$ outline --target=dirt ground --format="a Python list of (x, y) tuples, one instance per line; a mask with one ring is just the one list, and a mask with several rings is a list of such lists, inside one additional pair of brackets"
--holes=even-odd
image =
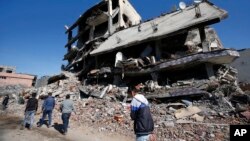
[(84, 127), (71, 129), (71, 128), (68, 129), (68, 133), (67, 135), (63, 135), (57, 131), (55, 127), (53, 127), (47, 128), (45, 125), (41, 127), (40, 128), (35, 126), (32, 130), (24, 129), (25, 130), (20, 130), (22, 119), (23, 118), (18, 117), (6, 116), (0, 115), (0, 141), (52, 141), (119, 141), (134, 141), (133, 137), (127, 137), (119, 135), (109, 135), (102, 132), (101, 133), (89, 127)]

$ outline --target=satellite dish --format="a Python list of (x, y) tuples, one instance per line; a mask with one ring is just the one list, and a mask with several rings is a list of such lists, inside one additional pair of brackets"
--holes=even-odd
[(201, 0), (194, 0), (194, 3), (197, 4), (201, 3), (203, 1)]
[(182, 10), (184, 10), (186, 8), (186, 4), (184, 2), (180, 2), (179, 4), (179, 8)]

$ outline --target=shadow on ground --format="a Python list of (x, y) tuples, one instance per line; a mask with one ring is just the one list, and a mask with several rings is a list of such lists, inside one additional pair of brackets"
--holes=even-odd
[(59, 133), (63, 134), (63, 124), (54, 123), (54, 129), (58, 131)]

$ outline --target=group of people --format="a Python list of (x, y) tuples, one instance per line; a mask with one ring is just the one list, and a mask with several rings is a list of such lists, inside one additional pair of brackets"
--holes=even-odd
[[(21, 127), (21, 129), (25, 129), (23, 128), (26, 127), (31, 130), (34, 123), (34, 117), (37, 111), (38, 107), (38, 101), (36, 98), (36, 93), (32, 93), (31, 98), (28, 99), (25, 110), (25, 117)], [(52, 93), (48, 93), (48, 97), (44, 100), (42, 107), (42, 117), (41, 117), (39, 122), (38, 123), (38, 127), (41, 127), (45, 122), (46, 117), (48, 116), (48, 120), (47, 127), (50, 128), (52, 124), (52, 116), (53, 110), (55, 107), (55, 103), (56, 105), (55, 99), (52, 95)], [(63, 122), (63, 128), (61, 132), (64, 134), (68, 133), (67, 132), (69, 121), (70, 117), (72, 112), (75, 112), (73, 104), (73, 102), (70, 98), (70, 95), (66, 95), (66, 99), (61, 103), (60, 108), (60, 109), (62, 113), (61, 117)]]
[[(154, 125), (150, 110), (149, 103), (147, 99), (146, 99), (144, 95), (138, 93), (138, 88), (134, 87), (131, 87), (128, 91), (129, 94), (133, 96), (130, 106), (131, 113), (130, 114), (131, 118), (134, 122), (134, 131), (136, 135), (136, 141), (156, 141), (156, 137), (154, 133), (153, 134), (154, 129)], [(31, 129), (34, 122), (34, 117), (37, 111), (38, 107), (38, 101), (36, 98), (36, 93), (33, 93), (31, 98), (28, 99), (25, 110), (25, 116), (24, 121), (21, 128), (25, 127), (25, 125), (29, 129)], [(46, 116), (48, 116), (48, 120), (47, 127), (51, 127), (52, 121), (52, 114), (56, 103), (54, 98), (52, 95), (52, 93), (48, 93), (48, 97), (44, 100), (42, 107), (43, 114), (39, 122), (38, 123), (38, 127), (41, 127), (44, 123), (45, 125), (45, 120)], [(70, 99), (70, 95), (66, 95), (66, 99), (61, 103), (60, 108), (60, 109), (62, 113), (61, 117), (63, 122), (63, 126), (62, 133), (66, 135), (68, 127), (70, 117), (72, 112), (76, 112), (73, 105), (73, 101)], [(5, 109), (8, 102), (9, 97), (5, 97), (3, 103)]]

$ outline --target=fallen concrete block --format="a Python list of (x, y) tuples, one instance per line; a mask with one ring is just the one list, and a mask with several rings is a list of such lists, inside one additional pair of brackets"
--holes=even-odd
[(198, 107), (194, 106), (190, 106), (188, 107), (184, 109), (185, 108), (180, 109), (175, 112), (175, 116), (178, 120), (179, 119), (193, 115), (198, 113), (202, 111), (202, 109), (201, 111)]
[(202, 116), (198, 116), (200, 115), (196, 114), (191, 117), (192, 118), (197, 121), (199, 122), (203, 122), (204, 121), (204, 117)]

